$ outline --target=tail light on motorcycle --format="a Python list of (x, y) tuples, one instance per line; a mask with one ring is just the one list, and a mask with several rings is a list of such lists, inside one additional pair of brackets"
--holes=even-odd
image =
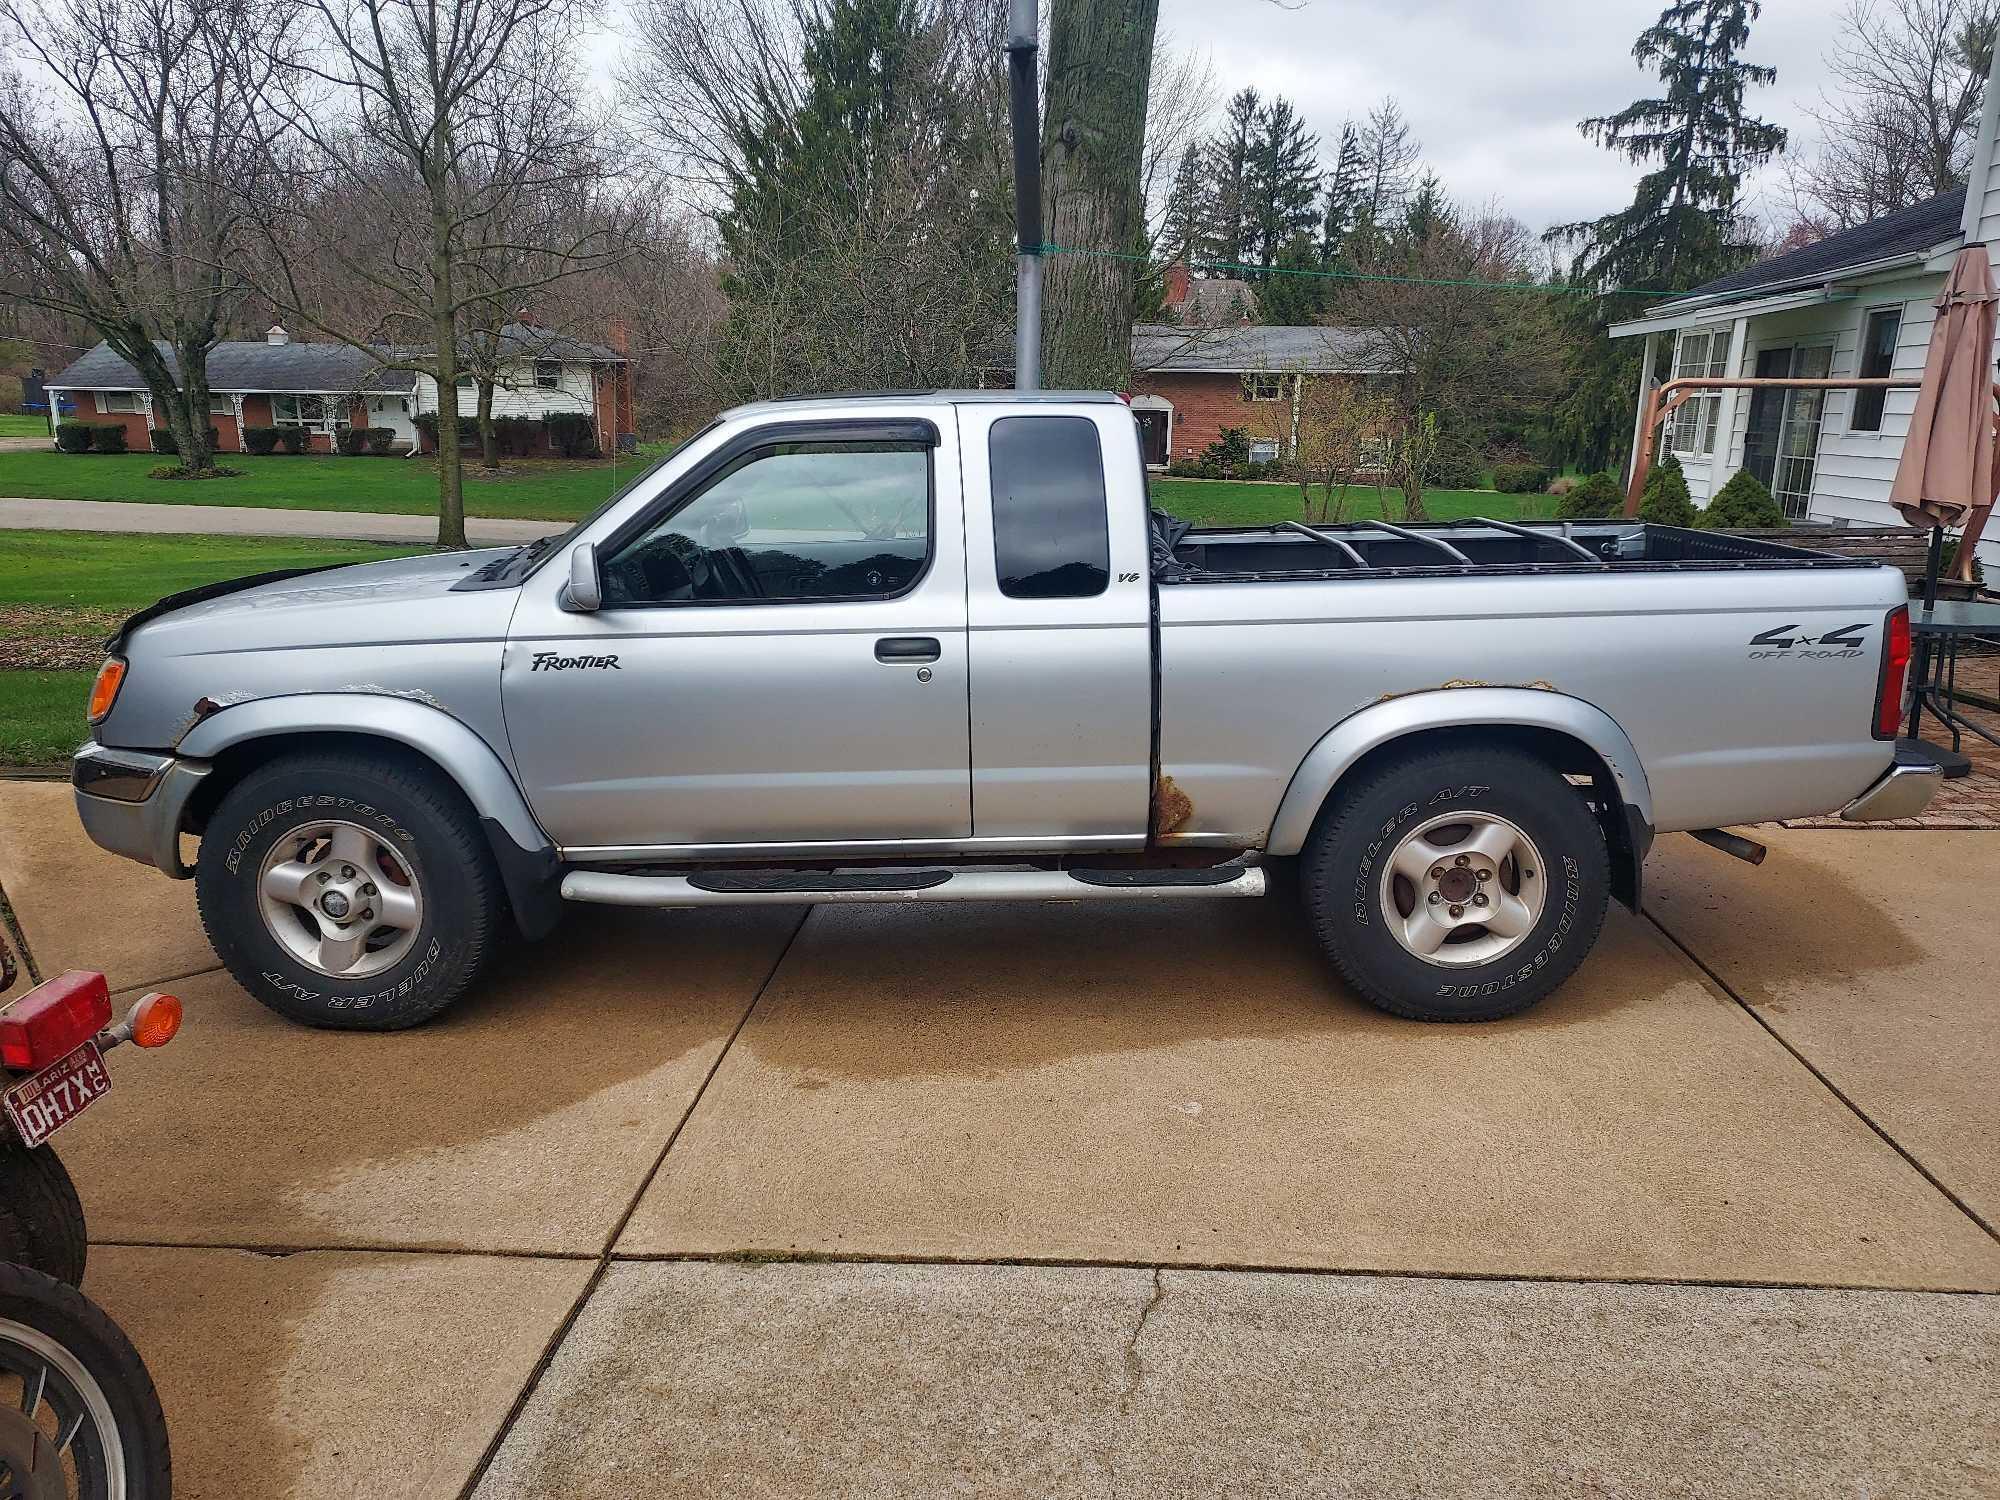
[(111, 1012), (106, 976), (96, 971), (69, 971), (40, 985), (0, 1011), (0, 1067), (16, 1072), (35, 1071), (64, 1057), (92, 1038), (110, 1022)]
[(1912, 638), (1908, 606), (1900, 606), (1890, 612), (1886, 619), (1883, 652), (1873, 733), (1877, 740), (1895, 740), (1902, 720), (1906, 675), (1912, 653)]

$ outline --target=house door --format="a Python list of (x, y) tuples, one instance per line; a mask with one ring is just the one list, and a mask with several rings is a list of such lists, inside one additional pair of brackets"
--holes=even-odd
[(1169, 415), (1166, 411), (1153, 409), (1135, 409), (1132, 414), (1138, 424), (1144, 464), (1154, 467), (1164, 467), (1169, 461), (1168, 431)]
[[(1791, 519), (1808, 515), (1813, 488), (1826, 392), (1819, 389), (1754, 389), (1746, 428), (1744, 467), (1766, 485)], [(1754, 372), (1758, 378), (1824, 378), (1830, 373), (1831, 345), (1817, 345), (1760, 349)]]

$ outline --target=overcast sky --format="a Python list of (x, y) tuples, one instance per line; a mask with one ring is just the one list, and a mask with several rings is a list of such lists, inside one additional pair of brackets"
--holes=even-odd
[[(1245, 85), (1293, 99), (1329, 146), (1346, 116), (1359, 117), (1386, 92), (1399, 99), (1425, 155), (1455, 199), (1475, 205), (1493, 197), (1532, 228), (1599, 215), (1627, 204), (1640, 169), (1585, 141), (1575, 126), (1580, 119), (1614, 112), (1657, 87), (1630, 57), (1634, 40), (1661, 12), (1660, 0), (1313, 0), (1293, 10), (1255, 0), (1162, 0), (1160, 25), (1176, 45), (1209, 54), (1222, 97)], [(1832, 39), (1838, 0), (1768, 0), (1752, 30), (1747, 59), (1778, 67), (1777, 83), (1751, 92), (1752, 113), (1792, 130), (1796, 146), (1812, 135), (1806, 109), (1814, 103), (1825, 76), (1823, 56)]]

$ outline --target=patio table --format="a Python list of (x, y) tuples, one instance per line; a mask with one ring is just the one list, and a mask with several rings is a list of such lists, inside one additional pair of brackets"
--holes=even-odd
[(2000, 737), (1956, 711), (1956, 669), (1960, 648), (1965, 641), (1986, 638), (2000, 644), (2000, 602), (1940, 600), (1928, 606), (1913, 602), (1910, 620), (1916, 656), (1908, 738), (1918, 740), (1922, 715), (1926, 706), (1951, 734), (1951, 760), (1937, 754), (1948, 775), (1965, 775), (1970, 765), (1959, 755), (1963, 731), (1969, 731), (2000, 747)]

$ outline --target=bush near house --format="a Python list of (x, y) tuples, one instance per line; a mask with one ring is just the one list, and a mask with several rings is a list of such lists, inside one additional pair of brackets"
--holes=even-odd
[(1624, 493), (1616, 478), (1608, 471), (1600, 471), (1590, 475), (1561, 496), (1555, 512), (1559, 518), (1573, 520), (1610, 518), (1618, 513), (1624, 501)]
[(550, 442), (560, 457), (568, 458), (593, 458), (598, 456), (593, 420), (585, 413), (551, 412), (543, 420)]
[(1637, 518), (1651, 524), (1691, 527), (1697, 524), (1698, 516), (1679, 462), (1670, 455), (1649, 474), (1641, 494)]
[(384, 456), (390, 452), (395, 438), (394, 428), (349, 427), (335, 431), (335, 443), (338, 453), (348, 456)]
[(1493, 471), (1493, 488), (1501, 493), (1520, 494), (1541, 492), (1547, 487), (1552, 476), (1547, 467), (1536, 464), (1505, 463), (1496, 465)]
[(1700, 515), (1698, 525), (1712, 529), (1768, 529), (1781, 528), (1788, 524), (1783, 509), (1763, 483), (1747, 470), (1739, 470), (1710, 500)]
[(500, 454), (516, 457), (527, 457), (533, 453), (544, 433), (545, 425), (541, 419), (519, 416), (500, 416), (492, 419), (496, 448)]
[(86, 452), (91, 448), (92, 435), (90, 426), (80, 421), (66, 420), (57, 423), (55, 430), (55, 445), (62, 453), (73, 454)]
[(1485, 465), (1477, 452), (1466, 446), (1442, 446), (1427, 466), (1424, 477), (1427, 487), (1443, 489), (1476, 489), (1484, 487)]
[[(156, 429), (149, 434), (151, 450), (154, 454), (173, 456), (179, 454), (178, 441), (171, 429)], [(220, 436), (219, 429), (210, 426), (209, 437), (211, 452), (218, 451), (220, 444)]]
[(246, 426), (242, 433), (246, 451), (254, 455), (267, 455), (273, 452), (279, 440), (280, 430), (273, 426)]
[(392, 452), (396, 437), (395, 429), (386, 427), (364, 428), (368, 453), (372, 456), (388, 456)]
[(90, 445), (93, 452), (112, 454), (128, 452), (128, 442), (126, 430), (122, 424), (95, 424), (90, 429)]
[(300, 454), (306, 452), (309, 447), (309, 432), (302, 426), (289, 425), (278, 428), (278, 443), (289, 454)]

